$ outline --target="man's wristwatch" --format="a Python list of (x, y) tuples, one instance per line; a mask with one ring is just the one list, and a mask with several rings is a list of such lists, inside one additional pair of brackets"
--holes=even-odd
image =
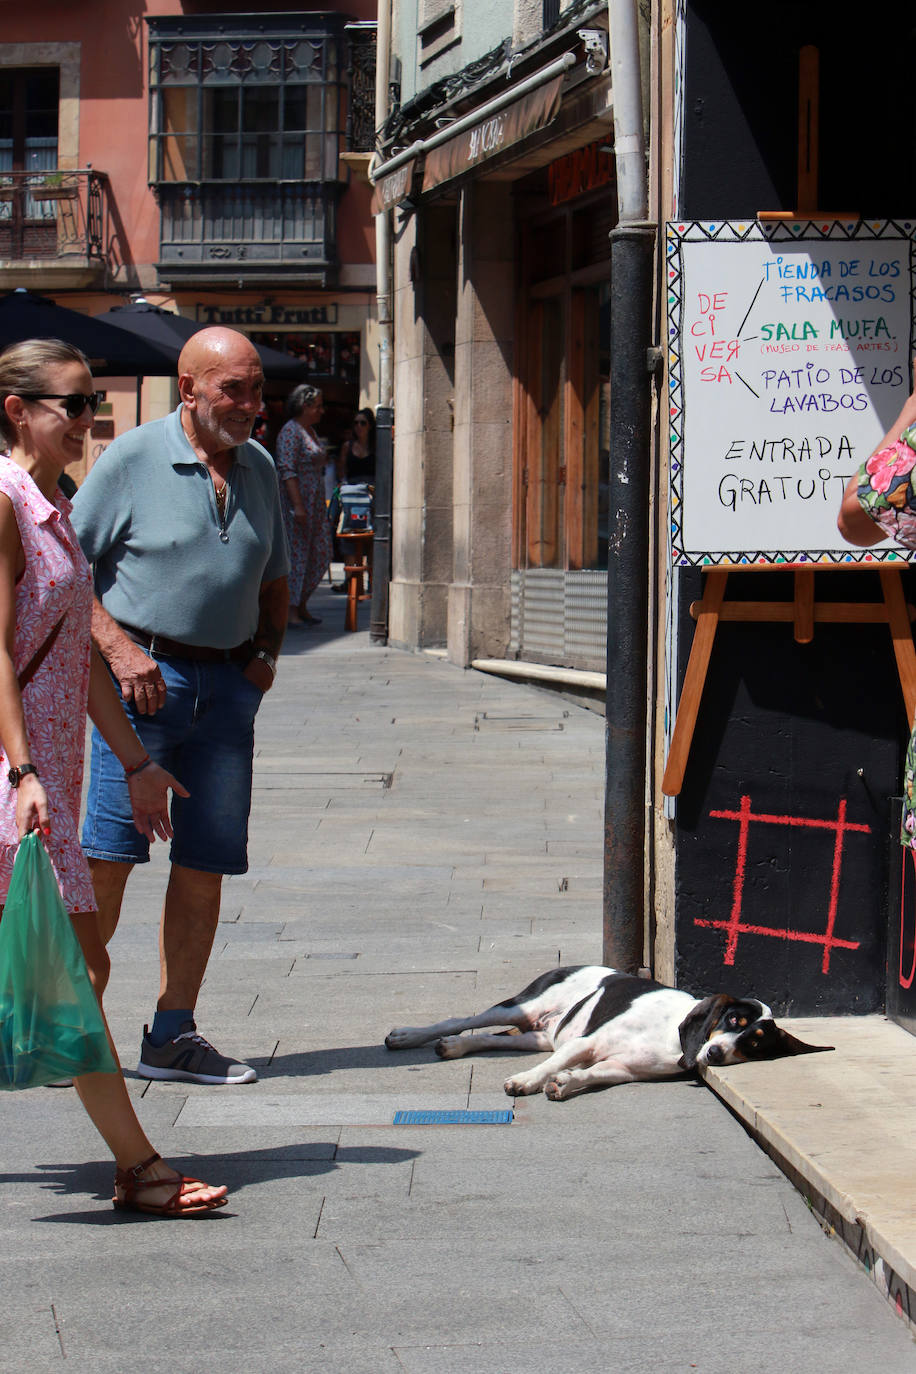
[(33, 774), (38, 778), (38, 771), (35, 765), (28, 762), (15, 767), (11, 767), (8, 772), (8, 779), (10, 786), (14, 789), (18, 788), (23, 776), (29, 774)]
[(256, 650), (251, 657), (255, 660), (259, 660), (265, 663), (270, 670), (273, 678), (275, 678), (277, 673), (277, 658), (267, 650), (262, 648)]

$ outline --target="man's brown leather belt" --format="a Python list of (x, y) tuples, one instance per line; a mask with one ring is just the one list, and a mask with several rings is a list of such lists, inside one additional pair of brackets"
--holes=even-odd
[(207, 662), (234, 662), (246, 664), (250, 661), (253, 651), (253, 642), (249, 640), (230, 649), (185, 644), (158, 634), (154, 635), (119, 622), (122, 629), (134, 642), (155, 655)]

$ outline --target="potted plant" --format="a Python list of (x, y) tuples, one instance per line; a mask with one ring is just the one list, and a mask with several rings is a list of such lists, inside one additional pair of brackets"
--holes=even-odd
[(30, 185), (29, 192), (32, 199), (36, 201), (71, 199), (75, 198), (77, 194), (77, 189), (75, 185), (65, 181), (65, 173), (56, 171), (45, 176), (41, 182)]
[(2, 181), (0, 184), (0, 203), (8, 203), (12, 202), (16, 194), (16, 186), (10, 181)]

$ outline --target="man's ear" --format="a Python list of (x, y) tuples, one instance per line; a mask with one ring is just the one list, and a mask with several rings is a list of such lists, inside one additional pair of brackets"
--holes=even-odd
[(178, 386), (179, 396), (182, 402), (187, 406), (191, 408), (196, 404), (196, 400), (194, 390), (194, 378), (188, 373), (179, 374), (178, 381)]

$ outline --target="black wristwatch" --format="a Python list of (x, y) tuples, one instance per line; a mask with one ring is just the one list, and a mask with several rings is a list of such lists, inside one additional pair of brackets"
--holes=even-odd
[(18, 788), (23, 776), (29, 774), (33, 774), (38, 778), (38, 771), (36, 766), (31, 763), (25, 763), (16, 767), (10, 767), (8, 774), (9, 785), (14, 789)]

